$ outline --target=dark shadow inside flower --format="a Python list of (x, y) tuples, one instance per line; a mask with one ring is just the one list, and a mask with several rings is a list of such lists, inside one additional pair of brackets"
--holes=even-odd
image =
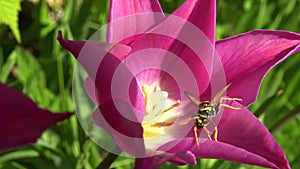
[[(95, 124), (100, 127), (104, 129), (113, 139), (120, 148), (125, 152), (133, 156), (141, 156), (146, 155), (143, 138), (143, 129), (140, 123), (132, 121), (134, 119), (129, 119), (121, 114), (117, 109), (114, 102), (118, 102), (118, 106), (121, 106), (123, 113), (128, 114), (132, 114), (133, 111), (131, 106), (125, 101), (117, 100), (111, 101), (106, 102), (102, 104), (93, 112), (92, 117)], [(113, 143), (108, 143), (111, 144)]]

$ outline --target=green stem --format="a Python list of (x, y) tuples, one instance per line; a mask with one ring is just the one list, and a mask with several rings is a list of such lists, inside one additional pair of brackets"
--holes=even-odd
[(280, 120), (271, 127), (270, 126), (270, 131), (271, 133), (275, 133), (277, 132), (288, 123), (299, 115), (300, 115), (300, 105), (299, 105), (296, 107), (290, 112)]
[(111, 153), (109, 153), (102, 162), (98, 165), (96, 169), (109, 169), (109, 168), (114, 161), (118, 158), (118, 155)]
[(57, 60), (57, 65), (58, 75), (59, 87), (59, 91), (62, 98), (61, 105), (61, 109), (63, 110), (67, 110), (67, 106), (66, 106), (67, 104), (65, 103), (67, 103), (65, 95), (65, 85), (64, 78), (63, 61), (62, 56), (59, 56)]

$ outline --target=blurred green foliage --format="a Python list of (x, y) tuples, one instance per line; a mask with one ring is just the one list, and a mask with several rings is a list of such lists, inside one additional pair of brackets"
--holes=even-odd
[[(74, 0), (70, 1), (56, 0), (23, 0), (21, 4), (21, 11), (17, 20), (14, 14), (8, 17), (2, 14), (3, 3), (9, 4), (10, 1), (0, 0), (0, 21), (2, 21), (0, 28), (0, 81), (19, 89), (34, 100), (42, 107), (47, 108), (55, 112), (62, 111), (74, 111), (71, 94), (73, 68), (75, 64), (74, 58), (58, 44), (56, 38), (58, 30), (62, 30), (66, 39), (86, 39), (100, 27), (107, 23), (107, 17), (109, 4), (108, 0)], [(300, 104), (300, 73), (298, 65), (300, 61), (299, 54), (296, 54), (270, 71), (263, 82), (257, 102), (250, 107), (251, 111), (268, 127), (284, 150), (292, 168), (300, 168), (300, 150), (297, 146), (300, 141), (300, 118), (299, 114)], [(95, 168), (107, 153), (90, 140), (85, 134), (75, 116), (70, 119), (59, 124), (45, 132), (36, 145), (21, 148), (0, 154), (0, 168), (7, 169), (33, 169), (37, 168), (51, 169), (55, 168), (74, 169), (90, 169)], [(300, 5), (300, 0), (280, 0), (276, 1), (266, 0), (218, 0), (217, 9), (217, 38), (219, 39), (234, 35), (254, 29), (279, 29), (300, 32), (300, 17), (299, 13)], [(178, 167), (167, 163), (159, 168), (164, 169), (175, 168), (186, 169), (207, 169), (260, 168), (231, 162), (209, 159), (198, 159), (198, 164), (194, 166), (186, 166)], [(120, 157), (113, 163), (112, 168), (122, 169), (133, 168), (135, 159)], [(160, 0), (165, 13), (170, 13), (183, 3), (183, 0)], [(20, 10), (16, 5), (9, 10), (14, 13)], [(17, 4), (18, 1), (10, 0)]]

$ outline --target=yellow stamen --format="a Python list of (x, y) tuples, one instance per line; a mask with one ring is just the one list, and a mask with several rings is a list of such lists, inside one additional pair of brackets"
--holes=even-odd
[[(181, 105), (180, 101), (175, 102), (170, 99), (168, 99), (168, 93), (165, 91), (161, 91), (159, 87), (157, 86), (153, 87), (145, 85), (142, 86), (142, 91), (144, 95), (145, 101), (145, 110), (146, 110), (143, 122), (142, 121), (142, 126), (144, 130), (144, 138), (146, 138), (160, 136), (164, 135), (169, 128), (174, 124), (177, 117), (175, 112), (172, 112)], [(170, 106), (166, 106), (171, 103), (172, 105)]]
[(179, 107), (181, 103), (179, 102), (181, 101), (177, 100), (177, 103), (174, 104), (160, 113), (158, 115), (166, 112), (172, 109), (177, 108)]
[(174, 124), (174, 122), (158, 122), (151, 125), (153, 127), (165, 127), (170, 126)]
[(143, 85), (142, 88), (142, 90), (144, 94), (145, 102), (145, 107), (147, 113), (150, 109), (150, 87), (145, 85)]

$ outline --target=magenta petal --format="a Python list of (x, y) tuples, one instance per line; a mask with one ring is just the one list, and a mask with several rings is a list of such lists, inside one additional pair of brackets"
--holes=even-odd
[(222, 61), (226, 73), (227, 81), (231, 83), (228, 93), (231, 97), (243, 98), (243, 105), (249, 105), (255, 101), (263, 78), (268, 70), (300, 49), (300, 35), (295, 33), (280, 31), (275, 31), (257, 30), (219, 41), (216, 44), (216, 49)]
[[(134, 116), (133, 115), (133, 110), (134, 111), (130, 105), (130, 103), (122, 101), (123, 100), (115, 100), (113, 101), (108, 101), (100, 105), (99, 108), (103, 117), (108, 124), (115, 130), (121, 134), (125, 135), (129, 137), (139, 138), (143, 138), (143, 130), (141, 125), (142, 124), (138, 122), (136, 117)], [(122, 108), (123, 112), (119, 112), (117, 108)], [(98, 121), (99, 119), (94, 118), (95, 121)], [(97, 115), (93, 117), (99, 117)]]
[(197, 163), (196, 158), (196, 156), (190, 151), (187, 151), (183, 152), (179, 152), (169, 160), (170, 162), (176, 165), (181, 165), (190, 164), (195, 165)]
[(215, 42), (216, 19), (216, 4), (215, 0), (188, 0), (173, 13), (172, 14), (180, 17), (187, 20), (197, 26), (208, 38), (213, 45)]
[[(159, 0), (128, 0), (124, 1), (116, 0), (111, 0), (110, 6), (109, 21), (107, 37), (109, 42), (118, 43), (123, 40), (123, 44), (127, 44), (134, 39), (134, 37), (127, 39), (126, 42), (124, 41), (125, 37), (123, 36), (135, 35), (139, 34), (140, 31), (144, 31), (157, 24), (164, 17), (163, 12), (158, 1)], [(126, 18), (127, 15), (130, 18)]]
[[(67, 40), (63, 38), (62, 33), (60, 30), (58, 33), (57, 39), (62, 46), (73, 54), (75, 58), (82, 57), (89, 57), (93, 58), (94, 57), (105, 55), (106, 53), (110, 53), (114, 55), (119, 58), (122, 58), (127, 55), (130, 51), (130, 47), (123, 45), (106, 43), (98, 41), (77, 41)], [(93, 56), (88, 56), (85, 52), (91, 49), (88, 54)], [(83, 53), (82, 52), (81, 54), (82, 50), (84, 50)], [(84, 58), (80, 58), (83, 60)], [(90, 59), (90, 58), (85, 58), (88, 59)]]
[[(177, 64), (179, 59), (183, 61), (185, 64), (180, 66), (181, 68), (184, 66), (189, 68), (193, 73), (194, 78), (192, 79), (197, 81), (199, 91), (192, 90), (193, 93), (202, 93), (208, 86), (212, 74), (212, 67), (215, 51), (214, 52), (215, 30), (215, 1), (197, 1), (189, 0), (176, 11), (169, 16), (163, 21), (137, 38), (129, 44), (132, 50), (131, 53), (137, 53), (144, 50), (151, 49), (148, 53), (153, 53), (157, 50), (167, 51), (177, 56), (178, 60), (174, 60), (170, 62), (162, 55), (161, 69)], [(178, 67), (173, 66), (173, 69), (177, 69)], [(140, 55), (142, 60), (144, 55)]]
[[(125, 101), (125, 100), (133, 105), (136, 111), (132, 112), (135, 117), (140, 122), (143, 120), (145, 105), (144, 97), (141, 90), (138, 85), (136, 79), (132, 73), (124, 63), (117, 58), (112, 55), (108, 55), (104, 57), (104, 58), (98, 68), (95, 81), (96, 87), (100, 97), (100, 103), (103, 103), (109, 100), (121, 100)], [(117, 110), (122, 112), (122, 109)]]
[(264, 158), (253, 153), (238, 147), (234, 146), (235, 145), (226, 144), (220, 141), (218, 142), (208, 141), (201, 145), (204, 148), (200, 148), (199, 153), (195, 154), (199, 157), (206, 158), (215, 158), (223, 160), (239, 162), (239, 163), (243, 163), (247, 164), (260, 166), (268, 168), (276, 168), (276, 166), (275, 165)]
[[(67, 40), (62, 37), (62, 32), (60, 31), (59, 30), (57, 39), (64, 48), (70, 51), (87, 72), (94, 81), (95, 81), (97, 74), (98, 68), (99, 70), (100, 65), (106, 56), (110, 58), (122, 58), (128, 54), (131, 50), (131, 48), (127, 46), (123, 45), (115, 44), (111, 44), (102, 42), (94, 41), (77, 41)], [(117, 64), (121, 63), (120, 62), (119, 60)], [(106, 64), (110, 65), (109, 63)], [(112, 77), (111, 75), (110, 78)]]
[[(200, 149), (197, 148), (195, 141), (194, 135), (192, 134), (185, 138), (177, 145), (167, 152), (171, 153), (175, 153), (189, 151), (193, 152), (197, 157), (206, 158), (213, 158), (238, 162), (252, 165), (256, 165), (264, 167), (282, 169), (288, 169), (290, 167), (283, 151), (266, 127), (249, 111), (247, 109), (239, 110), (233, 110), (225, 108), (224, 109), (221, 120), (218, 126), (219, 131), (218, 142), (208, 140), (200, 145)], [(236, 102), (232, 102), (231, 106), (240, 107), (241, 105)], [(173, 143), (169, 143), (159, 148), (164, 149)]]
[(162, 13), (162, 10), (158, 1), (159, 0), (142, 0), (144, 1), (136, 0), (128, 0), (124, 1), (116, 0), (111, 0), (110, 3), (110, 9), (109, 18), (109, 22), (111, 22), (117, 19), (124, 17), (128, 15), (139, 13), (154, 12), (158, 12)]
[[(285, 155), (283, 151), (271, 134), (268, 130), (251, 112), (246, 109), (235, 111), (226, 109), (224, 112), (221, 120), (218, 126), (219, 128), (219, 141), (236, 146), (266, 159), (267, 160), (277, 166), (278, 169), (290, 168), (287, 160)], [(235, 102), (231, 106), (240, 107), (241, 105)]]
[[(122, 58), (130, 52), (131, 48), (125, 45), (113, 44), (91, 41), (72, 41), (64, 39), (60, 31), (57, 38), (62, 46), (71, 52), (76, 57), (78, 61), (88, 73), (90, 77), (90, 86), (85, 86), (89, 89), (88, 93), (95, 101), (95, 90), (92, 83), (96, 84), (96, 88), (99, 96), (101, 96), (100, 101), (103, 102), (112, 98), (114, 93), (118, 95), (118, 99), (126, 100), (129, 92), (130, 94), (130, 98), (133, 103), (136, 107), (134, 108), (142, 110), (144, 109), (144, 103), (143, 96), (134, 79), (131, 73), (121, 61), (119, 58)], [(140, 117), (138, 118), (141, 119), (143, 114), (139, 113)], [(126, 81), (128, 86), (125, 85)], [(130, 83), (129, 80), (133, 80)], [(84, 85), (88, 85), (87, 83)]]
[(17, 147), (27, 145), (25, 144), (35, 143), (42, 133), (48, 128), (52, 126), (56, 123), (70, 117), (73, 113), (60, 113), (54, 114), (49, 111), (44, 109), (40, 109), (35, 103), (26, 96), (20, 92), (3, 84), (0, 83), (0, 117), (0, 150), (5, 150)]
[[(143, 138), (143, 129), (137, 118), (135, 117), (133, 112), (134, 110), (128, 102), (120, 100), (110, 100), (100, 105), (93, 113), (92, 117), (95, 124), (105, 130), (114, 140), (119, 147), (125, 152), (133, 156), (141, 156), (145, 155), (144, 141)], [(122, 112), (119, 112), (118, 109), (122, 109)]]
[[(185, 78), (192, 83), (196, 84), (199, 91), (194, 90), (190, 90), (188, 86), (181, 86), (186, 90), (188, 90), (194, 93), (202, 93), (207, 87), (210, 80), (210, 70), (212, 63), (213, 47), (207, 39), (204, 34), (198, 34), (194, 36), (194, 38), (184, 39), (184, 35), (188, 34), (189, 27), (183, 34), (179, 28), (186, 26), (183, 26), (187, 23), (180, 19), (175, 19), (179, 17), (172, 17), (170, 15), (168, 19), (153, 30), (153, 33), (146, 34), (133, 41), (130, 45), (133, 55), (127, 56), (124, 60), (130, 60), (130, 57), (140, 55), (136, 58), (141, 61), (136, 63), (153, 64), (153, 67), (163, 70), (173, 76), (178, 76), (182, 77), (180, 81)], [(168, 30), (169, 27), (175, 28), (177, 29), (173, 31), (169, 31), (167, 35), (171, 37), (163, 36), (162, 34), (167, 32), (161, 32), (161, 30)], [(187, 40), (187, 42), (181, 42), (175, 38), (183, 38), (180, 40)], [(157, 52), (159, 51), (163, 51), (166, 54), (162, 55), (163, 52)], [(188, 70), (186, 71), (180, 71), (179, 67), (183, 70)], [(199, 37), (196, 41), (194, 39), (195, 37)], [(152, 59), (155, 61), (150, 62), (148, 61)], [(135, 64), (139, 65), (143, 66), (143, 64)], [(183, 24), (179, 26), (178, 24)]]
[(186, 138), (179, 143), (171, 152), (184, 151), (183, 149), (188, 149), (194, 153), (197, 157), (202, 158), (213, 158), (223, 160), (232, 161), (253, 165), (261, 166), (269, 168), (277, 168), (276, 165), (275, 165), (264, 158), (246, 150), (235, 146), (233, 145), (227, 144), (221, 141), (216, 142), (208, 140), (200, 145), (200, 149), (197, 148), (195, 144), (195, 139), (191, 137), (187, 138)]

